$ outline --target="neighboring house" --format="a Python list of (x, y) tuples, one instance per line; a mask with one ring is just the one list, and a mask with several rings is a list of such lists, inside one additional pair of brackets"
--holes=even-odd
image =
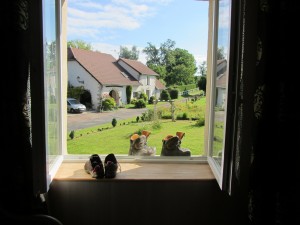
[(100, 102), (100, 98), (104, 98), (110, 96), (114, 98), (118, 106), (127, 103), (126, 90), (126, 86), (132, 86), (132, 94), (131, 98), (135, 98), (139, 96), (139, 94), (143, 92), (147, 94), (148, 98), (152, 96), (159, 96), (161, 90), (166, 88), (156, 79), (159, 75), (145, 65), (138, 61), (121, 58), (117, 60), (111, 55), (109, 54), (74, 48), (68, 48), (68, 80), (69, 84), (75, 87), (82, 86), (91, 93), (92, 104), (94, 109), (98, 107)]
[(226, 91), (227, 81), (227, 62), (224, 58), (223, 60), (218, 60), (217, 63), (217, 68), (216, 87), (216, 101), (215, 105), (224, 109), (226, 98), (227, 89)]

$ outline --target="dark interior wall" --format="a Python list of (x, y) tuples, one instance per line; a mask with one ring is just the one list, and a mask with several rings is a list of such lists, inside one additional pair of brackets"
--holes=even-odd
[(215, 180), (183, 181), (149, 181), (145, 180), (137, 181), (101, 181), (96, 180), (94, 181), (56, 181), (52, 182), (48, 195), (49, 209), (52, 214), (66, 225), (81, 225), (85, 224), (92, 225), (101, 224), (118, 225), (122, 224), (139, 225), (145, 225), (162, 224), (171, 225), (194, 224), (217, 225), (227, 225), (242, 224), (237, 222), (239, 219), (239, 210), (234, 208), (232, 200), (226, 193), (221, 191)]

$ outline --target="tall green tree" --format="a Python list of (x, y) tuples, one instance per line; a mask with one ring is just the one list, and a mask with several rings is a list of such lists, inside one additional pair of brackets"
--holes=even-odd
[(72, 40), (67, 42), (67, 47), (71, 47), (81, 49), (88, 50), (92, 50), (92, 47), (90, 43), (86, 43), (86, 42), (82, 40), (78, 40), (79, 39), (75, 40)]
[(174, 50), (176, 42), (169, 39), (168, 40), (161, 44), (159, 48), (158, 48), (154, 45), (152, 43), (148, 42), (148, 46), (143, 49), (143, 53), (147, 54), (146, 55), (147, 62), (146, 63), (147, 66), (160, 75), (160, 79), (164, 79), (165, 78), (167, 73), (166, 68), (166, 62), (168, 53)]
[(207, 65), (206, 61), (203, 61), (199, 66), (199, 71), (201, 76), (206, 76), (207, 74)]
[(194, 75), (197, 70), (196, 63), (194, 56), (184, 49), (176, 48), (176, 49), (169, 52), (168, 53), (166, 59), (166, 69), (167, 73), (165, 79), (164, 79), (167, 85), (167, 86), (174, 85), (182, 85), (194, 83)]
[(120, 46), (120, 52), (119, 57), (122, 58), (134, 60), (138, 60), (139, 56), (139, 51), (138, 51), (136, 46), (132, 46), (132, 49), (131, 50), (124, 46)]
[(200, 89), (198, 90), (204, 90), (202, 91), (206, 92), (206, 84), (207, 80), (206, 82), (206, 76), (200, 76), (199, 80), (197, 84), (198, 88)]

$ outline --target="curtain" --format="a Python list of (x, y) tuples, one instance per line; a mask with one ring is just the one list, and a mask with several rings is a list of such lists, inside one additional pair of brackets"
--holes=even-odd
[(253, 146), (250, 161), (250, 176), (248, 194), (248, 218), (249, 224), (280, 224), (284, 225), (293, 224), (300, 224), (299, 197), (299, 168), (297, 168), (299, 157), (299, 148), (297, 144), (299, 137), (299, 117), (296, 109), (299, 99), (299, 94), (297, 87), (296, 76), (299, 74), (295, 72), (297, 56), (296, 46), (298, 45), (298, 39), (295, 33), (299, 25), (297, 21), (299, 21), (297, 14), (299, 14), (296, 0), (281, 0), (275, 1), (257, 0), (257, 37), (256, 72), (254, 76), (255, 82), (253, 116), (254, 127), (253, 134)]

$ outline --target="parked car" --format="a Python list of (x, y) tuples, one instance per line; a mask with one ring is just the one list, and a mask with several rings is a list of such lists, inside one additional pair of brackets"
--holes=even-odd
[(73, 98), (67, 98), (67, 112), (72, 113), (81, 113), (85, 111), (86, 111), (86, 106), (80, 103), (77, 99)]

